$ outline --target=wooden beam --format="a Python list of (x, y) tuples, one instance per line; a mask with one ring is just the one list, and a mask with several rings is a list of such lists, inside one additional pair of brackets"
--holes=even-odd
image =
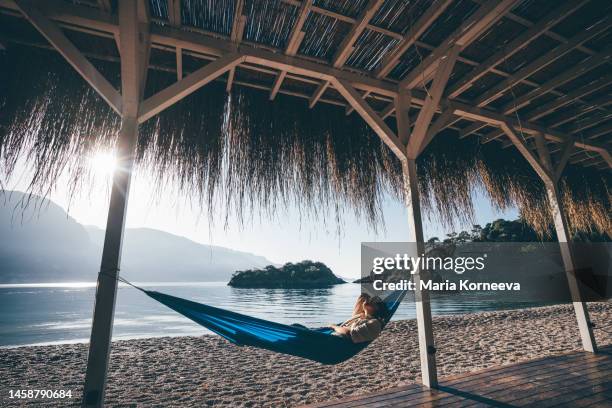
[[(581, 87), (567, 94), (563, 97), (555, 99), (545, 104), (539, 106), (535, 109), (527, 114), (527, 119), (531, 121), (537, 120), (552, 113), (561, 108), (581, 98), (599, 90), (607, 86), (612, 83), (612, 74), (607, 75), (597, 79), (588, 84)], [(608, 95), (607, 97), (608, 101), (610, 98)]]
[(378, 78), (382, 78), (388, 75), (398, 63), (400, 59), (411, 46), (416, 43), (418, 39), (443, 12), (452, 4), (452, 0), (442, 0), (440, 3), (434, 2), (420, 18), (415, 24), (411, 26), (408, 32), (391, 52), (383, 58), (381, 63), (374, 74)]
[(181, 47), (176, 47), (176, 63), (177, 81), (180, 81), (183, 77), (183, 64), (182, 51)]
[[(514, 118), (489, 110), (475, 107), (456, 101), (448, 102), (448, 104), (454, 111), (456, 115), (475, 121), (480, 121), (500, 128), (502, 123), (509, 123), (512, 127), (522, 129), (522, 131), (531, 135), (538, 133), (543, 133), (547, 140), (559, 143), (565, 142), (570, 136), (564, 133), (527, 121), (519, 121)], [(582, 149), (599, 152), (606, 149), (605, 146), (592, 142), (579, 141), (575, 140), (575, 146)]]
[(500, 126), (501, 128), (508, 137), (519, 151), (543, 180), (547, 181), (552, 179), (549, 169), (546, 168), (527, 146), (524, 140), (516, 134), (510, 125), (506, 123), (502, 123)]
[(236, 0), (230, 35), (230, 40), (233, 42), (239, 42), (242, 40), (243, 32), (245, 26), (246, 20), (243, 14), (244, 0)]
[(138, 115), (138, 122), (142, 123), (205, 85), (244, 61), (245, 58), (236, 53), (232, 53), (225, 56), (201, 68), (179, 81), (171, 85), (154, 95), (150, 97), (143, 102)]
[(357, 19), (357, 23), (353, 26), (347, 36), (343, 40), (339, 46), (332, 60), (333, 64), (332, 65), (336, 68), (342, 67), (353, 51), (353, 47), (356, 41), (366, 28), (369, 23), (385, 0), (369, 0), (368, 4), (363, 11), (362, 11)]
[(485, 3), (474, 13), (469, 17), (438, 47), (414, 69), (400, 82), (400, 86), (412, 89), (426, 84), (433, 75), (441, 57), (447, 54), (448, 50), (455, 45), (459, 46), (459, 52), (469, 45), (474, 41), (507, 13), (519, 0), (503, 0), (497, 3), (491, 1)]
[[(244, 0), (236, 0), (232, 24), (232, 28), (230, 34), (230, 41), (237, 45), (242, 41), (245, 25), (246, 27), (246, 16), (243, 16)], [(234, 66), (229, 70), (228, 75), (228, 79), (226, 85), (226, 90), (228, 93), (231, 91), (235, 76), (235, 71), (236, 67)]]
[(528, 77), (539, 71), (573, 50), (579, 45), (591, 39), (604, 31), (609, 27), (612, 20), (612, 16), (608, 16), (582, 31), (565, 44), (560, 45), (536, 59), (511, 76), (505, 79), (485, 92), (477, 98), (476, 103), (477, 107), (483, 107), (499, 98), (507, 90), (520, 80)]
[(524, 32), (509, 43), (504, 45), (501, 50), (495, 53), (478, 66), (471, 71), (449, 89), (448, 98), (455, 98), (468, 89), (477, 81), (498, 65), (528, 45), (555, 25), (577, 9), (583, 6), (589, 0), (583, 0), (579, 1), (571, 1), (547, 14), (543, 19)]
[[(351, 114), (354, 110), (352, 106), (348, 105), (346, 109), (345, 113), (347, 116)], [(367, 91), (363, 93), (362, 97), (365, 101), (367, 98), (371, 93), (371, 91)]]
[(30, 22), (68, 62), (111, 107), (116, 112), (121, 114), (122, 110), (122, 106), (121, 95), (106, 79), (72, 43), (55, 24), (44, 16), (34, 5), (32, 1), (28, 0), (16, 0), (15, 3), (22, 13)]
[(562, 119), (558, 119), (553, 123), (548, 124), (550, 128), (557, 128), (567, 123), (575, 121), (578, 122), (584, 119), (578, 119), (588, 113), (598, 110), (603, 114), (611, 113), (607, 107), (612, 104), (612, 99), (609, 94), (604, 94), (597, 98), (588, 102), (581, 99), (577, 99), (575, 100), (581, 102), (580, 106), (575, 110), (563, 115)]
[(575, 148), (574, 145), (574, 138), (569, 138), (563, 145), (560, 157), (555, 167), (554, 172), (554, 180), (556, 184), (558, 182), (569, 159)]
[(477, 121), (463, 129), (459, 132), (459, 139), (463, 139), (476, 132), (486, 127), (487, 127), (487, 123), (482, 123), (484, 122)]
[(434, 114), (438, 108), (443, 93), (458, 56), (461, 46), (455, 45), (448, 49), (447, 54), (441, 58), (441, 61), (438, 67), (430, 90), (415, 122), (414, 128), (407, 146), (407, 153), (409, 158), (415, 159), (422, 150), (425, 139), (429, 126)]
[(611, 123), (607, 123), (596, 127), (586, 132), (584, 132), (582, 136), (587, 139), (595, 139), (599, 137), (603, 136), (612, 132), (612, 121)]
[[(302, 30), (305, 22), (312, 7), (312, 0), (304, 0), (300, 6), (297, 19), (294, 25), (285, 49), (285, 54), (291, 56), (295, 56), (303, 40), (305, 34)], [(286, 71), (280, 71), (277, 75), (270, 96), (270, 100), (274, 100), (278, 91), (281, 87), (287, 73)]]
[(316, 104), (322, 96), (327, 89), (331, 82), (327, 81), (322, 81), (319, 85), (311, 97), (309, 101), (309, 108), (312, 109)]
[(402, 161), (406, 161), (406, 155), (404, 147), (399, 139), (383, 120), (367, 103), (350, 83), (342, 79), (336, 79), (332, 79), (334, 86), (338, 91), (373, 130), (381, 139), (396, 155)]
[(610, 61), (612, 57), (612, 46), (609, 46), (601, 52), (586, 59), (568, 70), (549, 80), (523, 95), (506, 104), (501, 110), (505, 114), (509, 114), (523, 107), (528, 105), (537, 98), (572, 80), (601, 65)]
[(269, 98), (270, 100), (274, 100), (286, 76), (286, 71), (280, 71), (275, 80), (271, 90)]
[(175, 27), (179, 27), (182, 25), (181, 8), (181, 0), (167, 0), (168, 16), (169, 24)]
[(411, 104), (412, 95), (410, 90), (404, 89), (399, 89), (397, 95), (394, 100), (394, 105), (395, 107), (398, 135), (400, 142), (403, 146), (407, 146), (410, 136), (410, 119), (409, 112)]

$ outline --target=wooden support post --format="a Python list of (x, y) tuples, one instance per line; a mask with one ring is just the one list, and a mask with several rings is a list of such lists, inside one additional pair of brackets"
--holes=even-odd
[(555, 229), (560, 247), (560, 251), (566, 274), (583, 347), (585, 351), (596, 352), (597, 348), (586, 304), (582, 299), (578, 282), (575, 275), (576, 267), (575, 260), (571, 246), (571, 239), (568, 224), (559, 192), (555, 174), (560, 174), (563, 170), (561, 166), (554, 169), (548, 149), (541, 134), (536, 134), (535, 138), (539, 159), (527, 148), (525, 144), (514, 132), (509, 125), (504, 123), (501, 127), (518, 149), (528, 161), (541, 178), (546, 188)]
[(149, 42), (146, 23), (139, 21), (138, 9), (144, 7), (142, 0), (122, 0), (119, 4), (119, 16), (121, 43), (122, 115), (122, 124), (117, 145), (117, 165), (114, 174), (100, 271), (98, 277), (92, 327), (82, 404), (85, 407), (103, 407), (104, 397), (111, 344), (118, 275), (119, 271), (128, 197), (135, 152), (138, 138), (138, 106), (142, 97), (142, 89), (146, 72)]
[[(431, 388), (437, 386), (437, 372), (435, 356), (436, 352), (433, 333), (430, 298), (428, 291), (420, 289), (420, 281), (425, 281), (430, 279), (428, 271), (418, 270), (413, 276), (415, 287), (415, 303), (417, 323), (422, 382), (424, 386)], [(411, 158), (402, 162), (405, 194), (408, 216), (409, 234), (414, 243), (412, 249), (416, 252), (411, 256), (420, 256), (424, 251), (424, 240), (416, 166), (416, 160)]]

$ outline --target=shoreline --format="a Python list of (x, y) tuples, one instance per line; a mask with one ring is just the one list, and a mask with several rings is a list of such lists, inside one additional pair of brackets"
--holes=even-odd
[[(214, 335), (151, 338), (113, 341), (106, 401), (108, 405), (133, 403), (146, 405), (159, 404), (166, 406), (238, 406), (253, 407), (292, 406), (377, 391), (404, 383), (418, 381), (420, 371), (415, 320), (399, 320), (389, 324), (381, 336), (365, 350), (347, 362), (334, 366), (323, 366), (306, 360), (252, 348), (235, 346)], [(560, 305), (456, 315), (434, 316), (433, 321), (436, 340), (438, 373), (440, 377), (579, 350), (581, 346), (572, 305)], [(40, 346), (20, 346), (0, 349), (1, 405), (22, 404), (26, 401), (7, 400), (9, 389), (71, 389), (73, 394), (72, 400), (54, 401), (55, 405), (79, 404), (87, 354), (87, 343)], [(601, 326), (612, 320), (612, 302), (588, 303), (592, 321)], [(612, 344), (612, 329), (600, 330), (595, 328), (598, 345)]]

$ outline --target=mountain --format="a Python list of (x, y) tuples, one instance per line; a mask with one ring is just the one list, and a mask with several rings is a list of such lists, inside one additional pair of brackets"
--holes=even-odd
[[(51, 201), (34, 195), (28, 201), (28, 195), (18, 191), (4, 191), (0, 196), (0, 283), (66, 282), (71, 281), (95, 281), (99, 268), (105, 231), (95, 227), (82, 225), (67, 214), (62, 208)], [(233, 272), (250, 268), (260, 268), (273, 263), (263, 257), (218, 246), (204, 245), (163, 231), (145, 228), (127, 229), (125, 233), (121, 268), (123, 276), (132, 281), (164, 282), (189, 281), (229, 281)]]

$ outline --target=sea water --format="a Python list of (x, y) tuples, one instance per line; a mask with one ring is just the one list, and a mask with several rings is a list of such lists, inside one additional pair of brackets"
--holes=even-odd
[[(28, 284), (0, 285), (0, 347), (85, 342), (89, 340), (95, 292), (95, 283), (48, 283), (44, 284)], [(240, 289), (228, 287), (225, 282), (183, 282), (179, 283), (136, 283), (145, 288), (282, 323), (299, 323), (307, 326), (316, 327), (341, 322), (350, 316), (354, 302), (360, 292), (360, 284), (344, 284), (324, 289)], [(117, 296), (113, 334), (113, 340), (167, 336), (202, 335), (210, 332), (127, 285), (120, 284)], [(494, 294), (454, 294), (434, 293), (432, 297), (432, 314), (437, 315), (460, 314), (481, 311), (520, 308), (537, 305), (511, 301), (504, 301)], [(393, 319), (415, 319), (413, 297), (409, 295), (405, 298)]]

